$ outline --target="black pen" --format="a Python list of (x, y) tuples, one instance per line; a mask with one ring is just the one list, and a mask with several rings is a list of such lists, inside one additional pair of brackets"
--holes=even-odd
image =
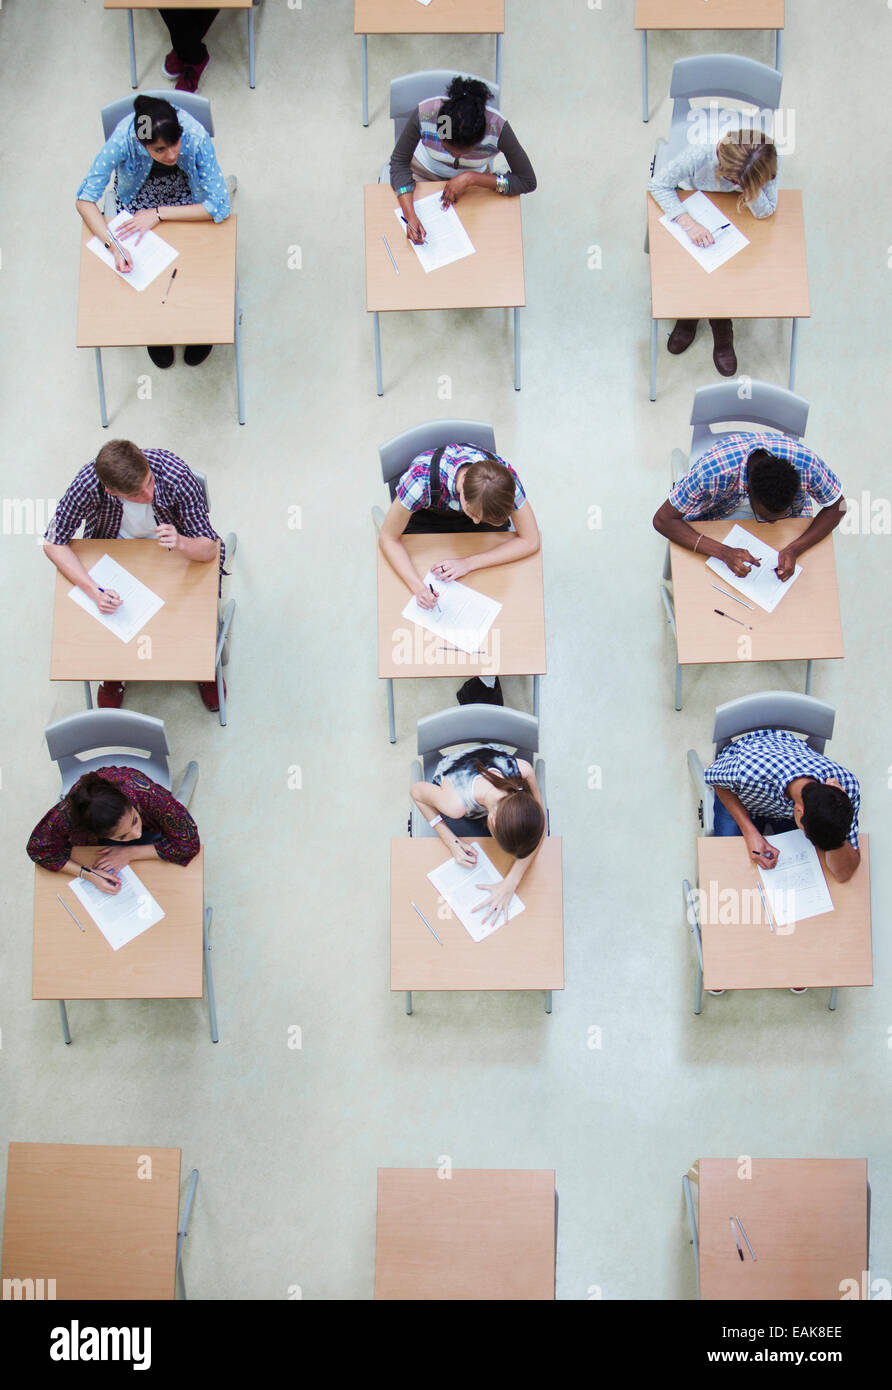
[(752, 625), (745, 623), (729, 614), (723, 612), (722, 610), (714, 609), (714, 612), (719, 615), (727, 618), (743, 626), (749, 630), (752, 630)]

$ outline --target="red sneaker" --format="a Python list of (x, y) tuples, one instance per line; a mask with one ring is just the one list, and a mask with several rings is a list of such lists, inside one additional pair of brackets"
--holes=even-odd
[[(206, 681), (198, 682), (198, 688), (202, 699), (207, 709), (212, 712), (219, 712), (219, 703), (216, 680)], [(226, 684), (224, 678), (224, 697), (227, 692)]]
[(105, 681), (99, 685), (97, 693), (97, 703), (99, 708), (121, 708), (125, 686), (125, 682)]
[(182, 73), (185, 65), (173, 49), (166, 56), (162, 68), (162, 72), (165, 77), (172, 79), (179, 77)]
[(175, 85), (175, 90), (196, 93), (201, 78), (210, 60), (209, 53), (199, 65), (184, 65), (181, 73)]

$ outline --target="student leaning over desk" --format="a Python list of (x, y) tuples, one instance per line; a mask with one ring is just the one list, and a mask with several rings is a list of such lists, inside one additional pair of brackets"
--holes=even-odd
[[(201, 848), (197, 828), (188, 811), (167, 790), (133, 768), (108, 766), (82, 776), (62, 799), (42, 818), (30, 836), (26, 852), (34, 862), (49, 870), (87, 879), (105, 893), (113, 894), (121, 889), (117, 874), (125, 866), (137, 860), (162, 860), (185, 867)], [(83, 866), (75, 856), (79, 847), (104, 846), (92, 869)]]
[[(132, 258), (125, 259), (109, 237), (106, 219), (97, 205), (104, 195), (110, 179), (114, 175), (116, 214), (126, 208), (132, 215), (115, 234), (126, 252), (128, 240), (136, 246), (146, 233), (166, 221), (223, 221), (231, 214), (229, 193), (218, 163), (212, 139), (202, 125), (184, 110), (178, 110), (165, 100), (141, 95), (134, 99), (134, 114), (125, 117), (118, 123), (92, 164), (77, 193), (77, 209), (89, 230), (112, 249), (117, 270), (127, 274), (132, 268)], [(152, 362), (161, 369), (171, 366), (175, 356), (171, 346), (154, 346), (147, 349)], [(211, 345), (192, 345), (185, 348), (184, 360), (191, 366), (204, 361), (211, 352)]]
[[(711, 233), (686, 212), (676, 190), (680, 187), (706, 191), (739, 192), (738, 211), (746, 206), (756, 219), (765, 219), (775, 212), (777, 204), (777, 152), (773, 143), (759, 130), (744, 129), (726, 134), (717, 144), (692, 139), (650, 182), (649, 191), (664, 212), (683, 229), (694, 244), (703, 247), (715, 242)], [(713, 361), (722, 376), (734, 376), (738, 368), (733, 343), (733, 325), (730, 319), (710, 319), (714, 341)], [(676, 355), (685, 351), (695, 337), (698, 320), (678, 320), (668, 340), (668, 351)]]

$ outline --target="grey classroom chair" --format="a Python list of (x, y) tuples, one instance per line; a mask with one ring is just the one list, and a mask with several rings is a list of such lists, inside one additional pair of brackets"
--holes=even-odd
[[(477, 78), (460, 70), (449, 70), (442, 69), (415, 72), (392, 80), (390, 84), (390, 95), (389, 112), (394, 128), (394, 146), (422, 100), (445, 94), (452, 80), (458, 76), (465, 76), (485, 83), (492, 94), (490, 104), (498, 108), (500, 93), (498, 84), (484, 78)], [(383, 165), (378, 181), (386, 183), (390, 178), (390, 165), (389, 160)]]
[[(818, 753), (823, 753), (834, 729), (835, 708), (828, 703), (808, 695), (789, 691), (765, 691), (726, 702), (716, 708), (713, 731), (713, 761), (734, 738), (757, 729), (766, 728), (781, 729), (804, 736), (804, 742)], [(688, 769), (699, 801), (698, 818), (703, 835), (714, 836), (714, 790), (705, 781), (704, 765), (695, 749), (689, 749), (687, 756)], [(703, 970), (702, 941), (696, 898), (689, 880), (684, 879), (682, 885), (687, 921), (694, 937), (698, 960), (694, 1013), (699, 1015), (702, 1007), (702, 982)], [(838, 987), (832, 987), (829, 1008), (835, 1011), (838, 995)]]
[[(196, 94), (167, 89), (163, 90), (152, 89), (135, 95), (143, 95), (166, 101), (176, 108), (184, 110), (201, 124), (212, 138), (214, 131), (210, 102), (207, 98)], [(104, 139), (107, 140), (116, 126), (125, 116), (133, 114), (133, 103), (136, 97), (132, 94), (109, 103), (100, 110)]]
[[(225, 609), (218, 605), (217, 640), (215, 655), (215, 670), (219, 707), (219, 721), (222, 727), (226, 725), (226, 697), (222, 667), (228, 665), (230, 657), (230, 631), (236, 605), (231, 597)], [(225, 538), (226, 565), (230, 567), (237, 550), (237, 534), (231, 531)], [(210, 511), (210, 499), (206, 475), (198, 470), (192, 469), (193, 473), (202, 486), (208, 511)]]
[[(388, 486), (391, 503), (394, 499), (398, 480), (418, 454), (450, 444), (469, 443), (493, 453), (496, 452), (493, 426), (483, 422), (453, 419), (439, 419), (426, 421), (406, 430), (379, 446), (382, 479)], [(383, 520), (383, 513), (379, 507), (373, 507), (372, 514), (377, 531)]]

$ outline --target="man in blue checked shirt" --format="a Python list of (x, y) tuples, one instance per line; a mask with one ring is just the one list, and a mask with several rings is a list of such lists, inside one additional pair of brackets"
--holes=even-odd
[(654, 528), (669, 541), (708, 557), (716, 556), (743, 578), (758, 561), (747, 549), (730, 547), (700, 533), (687, 523), (693, 520), (718, 520), (749, 504), (757, 521), (772, 522), (788, 517), (814, 516), (801, 535), (779, 552), (777, 575), (782, 581), (791, 578), (800, 555), (826, 537), (838, 524), (846, 509), (840, 480), (812, 450), (795, 439), (779, 434), (741, 432), (724, 437), (705, 453), (675, 485), (653, 519)]
[(760, 729), (746, 734), (729, 744), (705, 771), (705, 781), (715, 789), (715, 834), (743, 836), (756, 865), (767, 870), (776, 866), (780, 852), (764, 838), (768, 824), (775, 835), (799, 827), (818, 850), (824, 851), (826, 867), (840, 883), (849, 880), (860, 863), (858, 824), (860, 790), (858, 781), (846, 768), (812, 749), (803, 739), (786, 730)]

